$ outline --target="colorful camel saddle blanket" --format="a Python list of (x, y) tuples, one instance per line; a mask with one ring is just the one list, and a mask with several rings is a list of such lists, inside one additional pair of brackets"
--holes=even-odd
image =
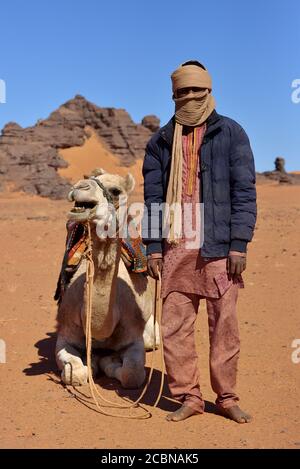
[[(65, 291), (73, 276), (78, 269), (86, 251), (88, 246), (87, 241), (87, 228), (85, 225), (72, 221), (68, 221), (66, 226), (67, 230), (66, 246), (56, 290), (54, 297), (56, 301), (60, 302)], [(136, 227), (131, 221), (127, 238), (121, 238), (121, 256), (129, 272), (146, 274), (147, 270), (147, 264), (146, 251)]]

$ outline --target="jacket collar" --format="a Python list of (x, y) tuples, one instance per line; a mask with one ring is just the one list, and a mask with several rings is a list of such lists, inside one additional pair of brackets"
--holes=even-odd
[[(207, 125), (206, 134), (205, 132), (204, 141), (205, 141), (207, 136), (221, 127), (222, 121), (221, 116), (214, 110), (210, 115), (206, 121)], [(162, 127), (159, 131), (160, 136), (164, 139), (169, 146), (172, 146), (175, 124), (175, 117), (173, 116), (166, 125)]]

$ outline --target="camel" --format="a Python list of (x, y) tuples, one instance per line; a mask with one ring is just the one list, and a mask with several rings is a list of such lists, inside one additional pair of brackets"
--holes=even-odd
[[(133, 176), (129, 173), (125, 177), (107, 173), (103, 169), (98, 169), (95, 177), (85, 179), (75, 183), (67, 199), (76, 203), (68, 214), (68, 219), (83, 223), (90, 219), (92, 246), (92, 256), (95, 267), (92, 302), (92, 364), (93, 376), (101, 369), (106, 376), (117, 379), (124, 388), (139, 388), (145, 380), (145, 349), (152, 348), (154, 337), (153, 312), (153, 289), (152, 280), (143, 274), (129, 272), (120, 255), (120, 237), (98, 237), (99, 229), (112, 224), (113, 218), (108, 200), (112, 200), (114, 207), (127, 202), (128, 194), (133, 190), (135, 183)], [(85, 338), (85, 283), (86, 261), (83, 260), (65, 292), (58, 307), (57, 325), (56, 359), (63, 383), (77, 386), (86, 384), (88, 379), (86, 361)], [(159, 343), (158, 325), (155, 325), (156, 344)], [(113, 212), (118, 215), (118, 209)]]

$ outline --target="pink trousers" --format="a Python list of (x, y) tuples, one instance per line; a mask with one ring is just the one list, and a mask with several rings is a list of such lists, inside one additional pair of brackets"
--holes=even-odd
[[(163, 301), (162, 322), (162, 331), (164, 347), (164, 356), (170, 392), (173, 398), (191, 407), (199, 413), (204, 413), (204, 401), (201, 395), (198, 365), (198, 359), (195, 346), (195, 324), (200, 300), (205, 297), (195, 294), (183, 293), (175, 291), (169, 293)], [(228, 408), (236, 404), (239, 399), (235, 392), (238, 361), (240, 346), (236, 306), (238, 294), (238, 285), (234, 284), (219, 298), (206, 298), (208, 318), (210, 345), (210, 374), (212, 390), (217, 394), (216, 405), (224, 408)]]

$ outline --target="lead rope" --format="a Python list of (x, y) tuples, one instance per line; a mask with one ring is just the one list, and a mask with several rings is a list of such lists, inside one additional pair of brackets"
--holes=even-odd
[[(88, 382), (91, 395), (99, 413), (109, 416), (122, 418), (137, 419), (146, 419), (153, 415), (139, 403), (148, 389), (151, 381), (154, 369), (154, 354), (156, 347), (156, 319), (159, 327), (161, 354), (161, 376), (159, 393), (153, 407), (155, 408), (160, 400), (162, 395), (164, 384), (164, 372), (163, 345), (161, 327), (162, 303), (160, 295), (161, 287), (161, 277), (159, 272), (158, 280), (155, 281), (155, 298), (153, 319), (154, 323), (154, 337), (150, 370), (147, 381), (138, 399), (129, 404), (125, 398), (120, 396), (126, 403), (126, 405), (113, 402), (105, 398), (100, 392), (93, 379), (92, 364), (92, 333), (91, 328), (92, 306), (92, 299), (94, 272), (94, 264), (92, 256), (92, 247), (90, 223), (87, 221), (87, 250), (85, 255), (86, 259), (86, 336), (87, 369), (88, 373)], [(143, 415), (136, 416), (119, 414), (115, 414), (108, 412), (102, 409), (107, 407), (114, 408), (129, 409), (139, 407), (143, 409), (144, 413)], [(110, 405), (99, 404), (97, 396), (103, 401)]]

